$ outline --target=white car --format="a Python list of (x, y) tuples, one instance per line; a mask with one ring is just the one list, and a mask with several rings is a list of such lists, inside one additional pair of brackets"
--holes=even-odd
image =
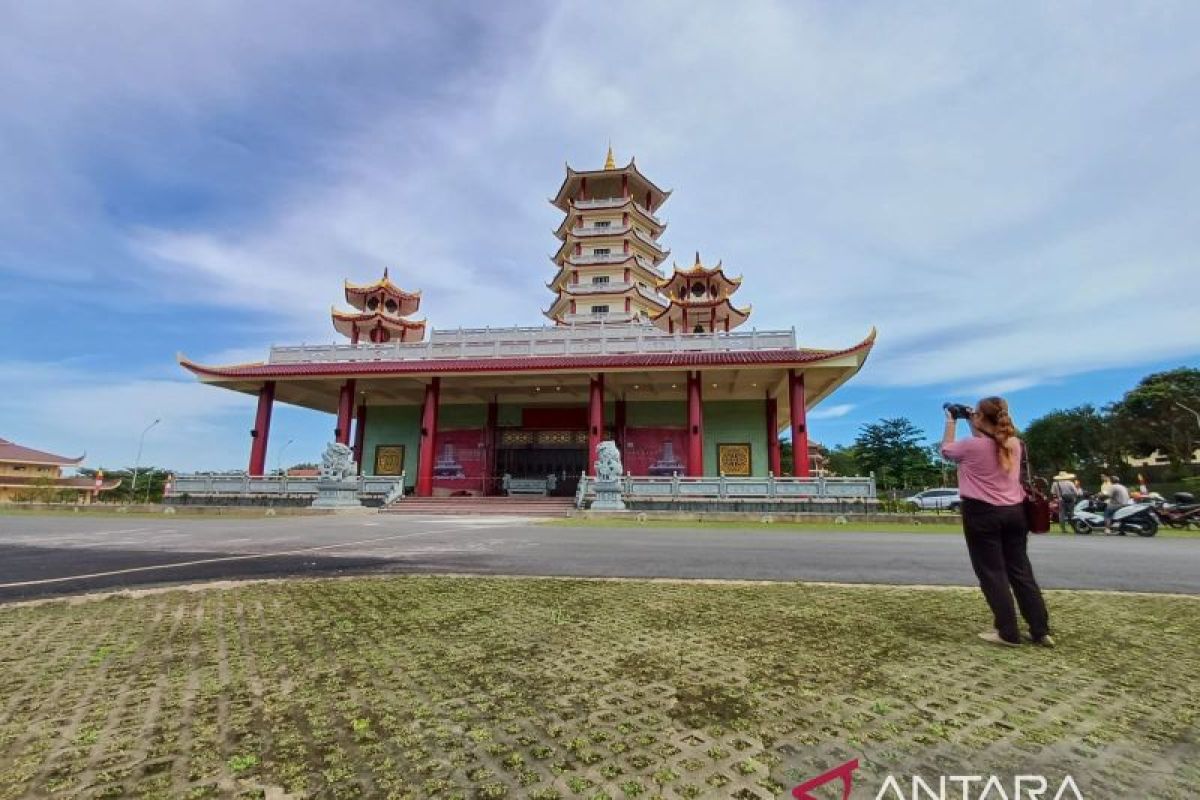
[(929, 489), (907, 498), (906, 502), (915, 505), (918, 509), (925, 510), (929, 509), (958, 511), (962, 503), (958, 489), (946, 488), (944, 489)]

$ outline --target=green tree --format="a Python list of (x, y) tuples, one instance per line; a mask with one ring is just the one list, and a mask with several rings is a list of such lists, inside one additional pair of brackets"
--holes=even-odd
[[(121, 480), (119, 486), (112, 490), (102, 492), (99, 496), (100, 502), (127, 503), (161, 502), (166, 481), (171, 472), (157, 467), (142, 467), (138, 471), (136, 491), (132, 485), (133, 469), (115, 470), (101, 469), (105, 480)], [(79, 469), (79, 475), (94, 478), (98, 470), (90, 469)]]
[(883, 419), (876, 423), (864, 424), (855, 440), (854, 447), (856, 465), (865, 472), (874, 472), (878, 486), (883, 489), (906, 488), (940, 482), (940, 470), (934, 463), (921, 431), (909, 419), (900, 418)]
[(1194, 414), (1183, 407), (1200, 410), (1200, 369), (1180, 368), (1147, 376), (1116, 405), (1114, 410), (1125, 438), (1133, 451), (1139, 455), (1147, 455), (1154, 450), (1160, 450), (1177, 470), (1190, 463), (1200, 442), (1200, 424)]
[(1121, 427), (1110, 408), (1099, 410), (1088, 403), (1074, 408), (1053, 411), (1030, 422), (1023, 434), (1028, 450), (1031, 468), (1035, 474), (1052, 474), (1060, 470), (1075, 472), (1086, 483), (1096, 482), (1100, 473), (1121, 462), (1123, 452)]
[(856, 449), (852, 446), (838, 446), (828, 451), (828, 468), (831, 475), (836, 476), (859, 476), (866, 473), (859, 466)]

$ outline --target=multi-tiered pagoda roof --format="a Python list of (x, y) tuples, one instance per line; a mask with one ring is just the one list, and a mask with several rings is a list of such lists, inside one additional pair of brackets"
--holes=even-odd
[(402, 342), (419, 341), (425, 337), (426, 320), (413, 320), (406, 318), (419, 309), (421, 296), (419, 291), (411, 292), (399, 288), (391, 281), (385, 268), (382, 278), (374, 283), (361, 285), (345, 282), (345, 299), (356, 311), (340, 311), (335, 308), (331, 313), (334, 328), (355, 343), (364, 338), (372, 342), (382, 343), (392, 341)]
[(655, 325), (669, 332), (694, 333), (728, 332), (744, 323), (751, 313), (751, 307), (739, 308), (731, 304), (730, 297), (741, 285), (742, 277), (731, 278), (725, 274), (721, 261), (712, 267), (704, 266), (697, 251), (693, 267), (681, 268), (676, 264), (672, 276), (660, 280), (657, 287), (669, 300), (669, 306), (651, 319)]
[(667, 225), (653, 213), (670, 195), (640, 173), (633, 159), (623, 167), (617, 166), (610, 146), (603, 169), (578, 172), (567, 165), (567, 175), (551, 202), (566, 215), (554, 234), (562, 242), (551, 258), (559, 270), (547, 286), (557, 297), (544, 313), (558, 324), (646, 322), (667, 307), (657, 288), (663, 275), (659, 266), (670, 252), (658, 240)]

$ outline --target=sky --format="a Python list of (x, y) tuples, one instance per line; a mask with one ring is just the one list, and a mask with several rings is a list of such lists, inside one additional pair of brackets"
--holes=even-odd
[[(811, 436), (828, 445), (849, 442), (865, 422), (905, 415), (936, 436), (942, 404), (999, 392), (1010, 399), (1018, 425), (1055, 408), (1112, 402), (1152, 371), (1200, 364), (1200, 304), (1195, 293), (1200, 246), (1200, 57), (1200, 3), (991, 3), (781, 2), (687, 2), (438, 3), (44, 2), (0, 2), (0, 437), (111, 468), (133, 465), (146, 426), (141, 462), (182, 470), (245, 468), (254, 399), (200, 384), (176, 364), (177, 352), (206, 364), (261, 360), (272, 343), (334, 342), (328, 314), (345, 280), (371, 282), (387, 267), (400, 286), (423, 291), (422, 312), (434, 327), (542, 324), (560, 213), (548, 203), (569, 163), (577, 169), (601, 167), (607, 143), (673, 194), (659, 214), (670, 224), (662, 239), (685, 266), (696, 250), (745, 278), (736, 300), (753, 304), (752, 326), (795, 329), (804, 347), (847, 347), (878, 327), (878, 342), (863, 371), (811, 414)], [(334, 426), (330, 415), (278, 406), (267, 465), (316, 459)]]

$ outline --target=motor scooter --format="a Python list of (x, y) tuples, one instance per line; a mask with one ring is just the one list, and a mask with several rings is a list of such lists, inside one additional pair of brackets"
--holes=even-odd
[[(1113, 515), (1111, 529), (1116, 535), (1125, 535), (1131, 532), (1143, 537), (1154, 537), (1158, 531), (1159, 523), (1153, 504), (1146, 502), (1139, 502), (1118, 508)], [(1071, 521), (1072, 527), (1076, 534), (1085, 535), (1105, 531), (1104, 509), (1106, 504), (1103, 498), (1089, 497), (1076, 504)]]
[(1156, 512), (1162, 523), (1172, 528), (1183, 529), (1200, 528), (1200, 503), (1196, 503), (1192, 494), (1187, 492), (1176, 492), (1170, 503), (1160, 497), (1156, 498)]

